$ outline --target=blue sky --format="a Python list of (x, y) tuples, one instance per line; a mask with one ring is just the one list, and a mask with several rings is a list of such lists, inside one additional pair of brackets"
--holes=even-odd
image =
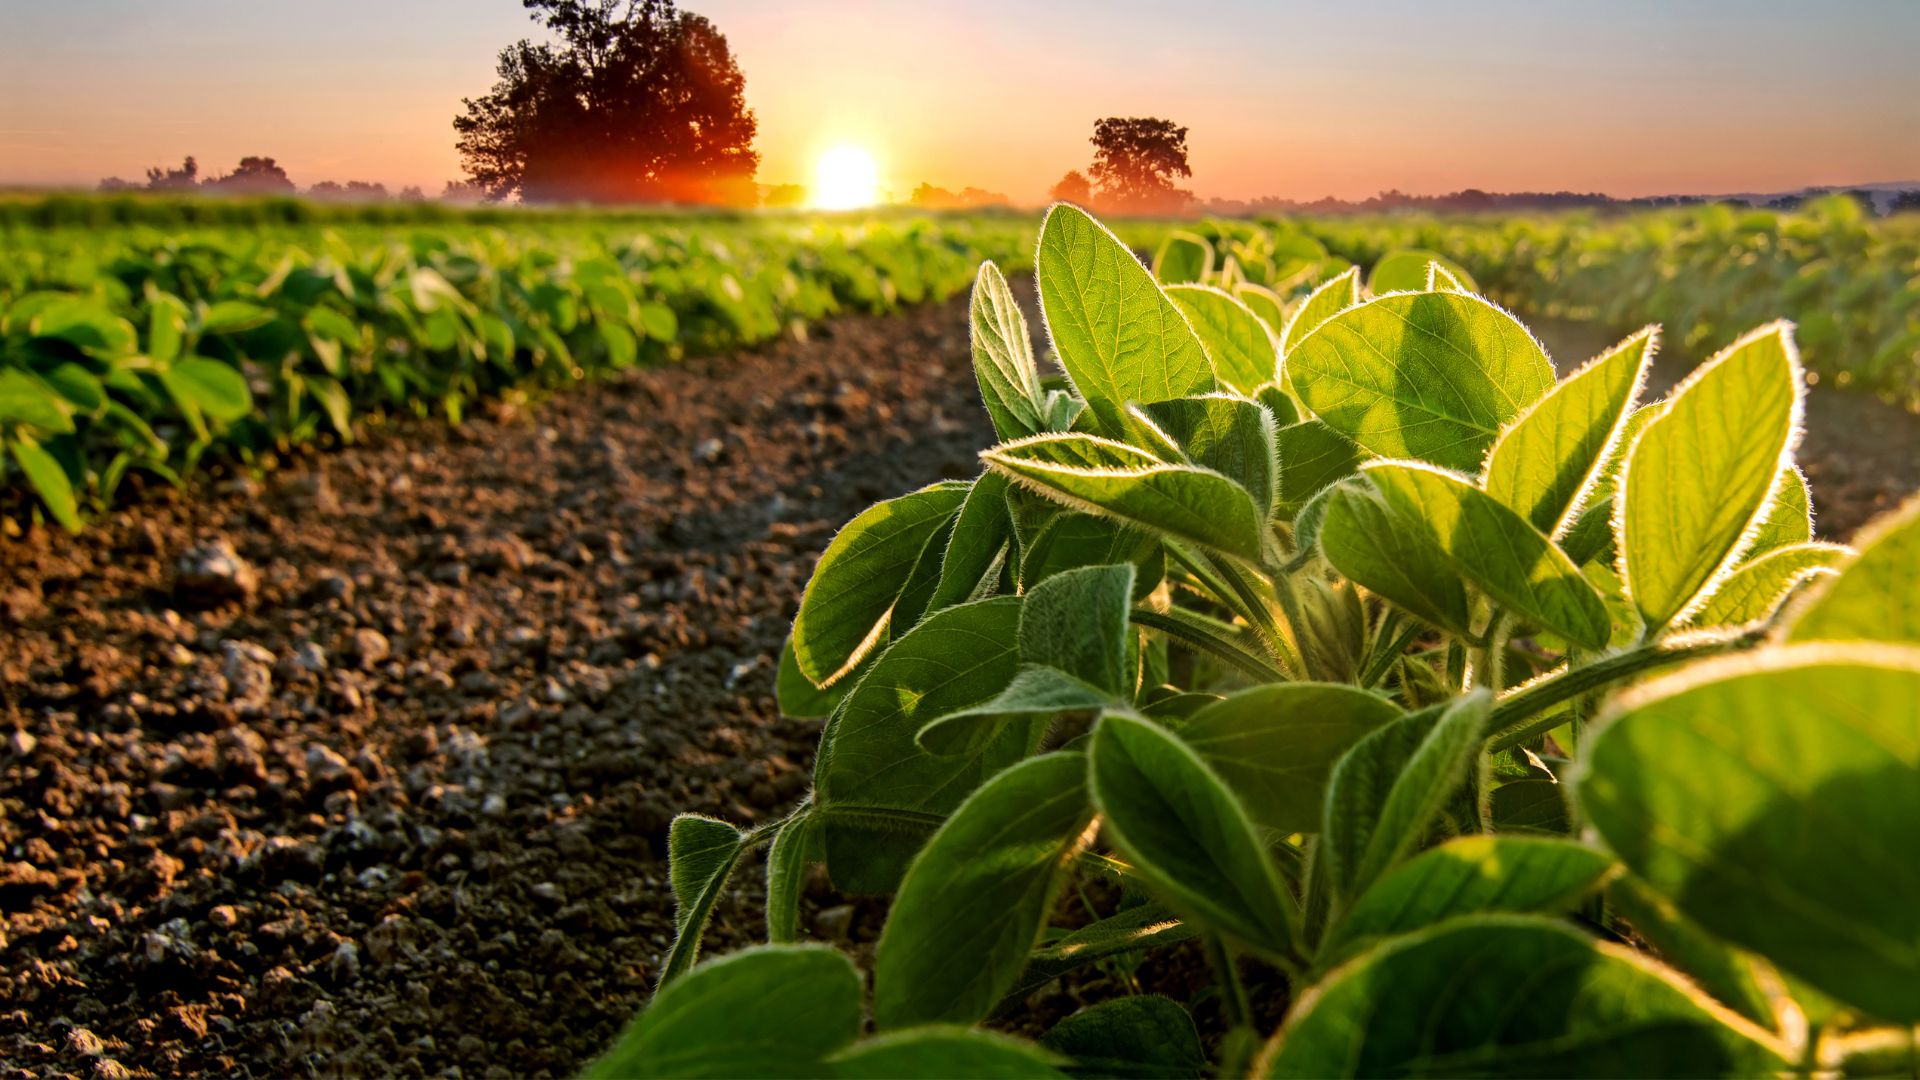
[[(1194, 3), (977, 0), (963, 4), (865, 1), (690, 0), (730, 37), (761, 124), (762, 180), (803, 181), (822, 150), (849, 141), (872, 150), (890, 187), (975, 185), (1032, 200), (1066, 169), (1085, 166), (1092, 120), (1105, 115), (1165, 115), (1191, 127), (1195, 190), (1207, 195), (1361, 196), (1377, 190), (1576, 188), (1620, 193), (1752, 190), (1920, 177), (1920, 0), (1713, 0), (1377, 2), (1363, 5), (1227, 0)], [(196, 153), (205, 167), (228, 168), (241, 154), (273, 154), (301, 181), (367, 179), (435, 188), (459, 174), (450, 123), (462, 97), (486, 90), (499, 46), (538, 32), (515, 0), (148, 0), (0, 0), (0, 181), (85, 183)]]

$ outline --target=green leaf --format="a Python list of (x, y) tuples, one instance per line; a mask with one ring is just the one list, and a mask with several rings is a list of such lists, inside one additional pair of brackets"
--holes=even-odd
[(1561, 914), (1595, 888), (1615, 863), (1605, 854), (1569, 840), (1540, 837), (1476, 835), (1457, 838), (1414, 857), (1382, 878), (1353, 904), (1321, 945), (1322, 957), (1343, 958), (1370, 940), (1410, 933), (1458, 916), (1493, 912)]
[(1066, 712), (1093, 712), (1124, 705), (1126, 701), (1053, 667), (1037, 664), (1023, 664), (1010, 684), (996, 696), (984, 702), (931, 720), (917, 735), (918, 744), (931, 753), (943, 755), (977, 753), (998, 736), (1005, 726), (1021, 717), (1053, 717)]
[(1393, 292), (1417, 292), (1429, 290), (1430, 266), (1437, 264), (1453, 279), (1470, 291), (1477, 291), (1478, 287), (1473, 278), (1456, 263), (1437, 253), (1421, 249), (1391, 251), (1375, 263), (1368, 280), (1369, 291), (1377, 295)]
[(777, 704), (782, 715), (796, 719), (814, 719), (829, 716), (854, 683), (852, 678), (842, 679), (826, 690), (818, 689), (800, 672), (793, 650), (792, 635), (783, 642), (778, 662), (775, 687)]
[(1162, 242), (1155, 255), (1152, 266), (1152, 275), (1165, 285), (1199, 282), (1205, 279), (1214, 262), (1213, 248), (1205, 238), (1187, 231), (1173, 230)]
[(619, 1080), (632, 1077), (719, 1078), (750, 1076), (786, 1076), (823, 1071), (812, 1066), (855, 1040), (861, 1024), (861, 978), (849, 958), (832, 948), (813, 944), (756, 947), (709, 961), (659, 991), (647, 1009), (625, 1030), (608, 1052), (582, 1073), (589, 1080)]
[(990, 261), (982, 262), (971, 294), (970, 311), (973, 363), (983, 400), (997, 433), (1003, 441), (1047, 431), (1044, 416), (1045, 403), (1026, 320), (999, 269)]
[(1320, 851), (1336, 898), (1354, 899), (1365, 893), (1372, 882), (1424, 842), (1441, 809), (1465, 781), (1480, 747), (1492, 698), (1482, 687), (1463, 697), (1403, 717), (1365, 736), (1334, 766), (1327, 789)]
[(10, 368), (0, 369), (0, 424), (18, 424), (52, 434), (66, 434), (74, 431), (70, 405), (55, 394), (51, 387), (27, 372)]
[(1275, 436), (1279, 465), (1275, 516), (1283, 520), (1293, 517), (1310, 501), (1338, 481), (1354, 474), (1364, 457), (1363, 453), (1350, 441), (1319, 420), (1310, 419), (1279, 428)]
[(1087, 841), (1092, 814), (1085, 785), (1087, 766), (1082, 754), (1055, 753), (1026, 760), (995, 776), (963, 802), (914, 860), (895, 900), (877, 948), (874, 970), (874, 1016), (882, 1029), (941, 1021), (970, 1023), (983, 1019), (1018, 977), (1050, 911), (1069, 865)]
[(1725, 578), (1707, 604), (1690, 621), (1695, 625), (1705, 627), (1742, 625), (1769, 617), (1798, 585), (1823, 576), (1833, 576), (1832, 568), (1851, 553), (1845, 546), (1826, 543), (1802, 543), (1777, 548), (1743, 565)]
[(1327, 320), (1345, 310), (1358, 304), (1360, 300), (1359, 269), (1354, 267), (1327, 280), (1316, 287), (1300, 305), (1287, 325), (1282, 338), (1282, 354), (1290, 354), (1301, 340)]
[(1215, 378), (1225, 386), (1245, 395), (1278, 377), (1279, 359), (1276, 340), (1252, 309), (1227, 292), (1204, 284), (1169, 285), (1165, 294), (1184, 315), (1211, 358)]
[(1232, 290), (1234, 297), (1247, 306), (1261, 320), (1277, 342), (1287, 323), (1285, 304), (1277, 293), (1261, 285), (1243, 282), (1235, 285)]
[(1377, 491), (1355, 484), (1337, 486), (1327, 495), (1324, 518), (1319, 526), (1318, 541), (1323, 556), (1342, 575), (1435, 627), (1463, 636), (1471, 636), (1471, 613), (1464, 587), (1443, 553), (1419, 526), (1390, 505)]
[(1556, 779), (1521, 779), (1502, 784), (1493, 791), (1491, 801), (1491, 814), (1495, 828), (1500, 832), (1533, 833), (1564, 835), (1571, 831), (1564, 788)]
[(1403, 711), (1386, 699), (1356, 688), (1338, 684), (1295, 682), (1249, 688), (1197, 710), (1180, 729), (1180, 737), (1234, 792), (1255, 824), (1282, 834), (1318, 832), (1329, 776), (1334, 765), (1361, 737), (1401, 716)]
[(1634, 933), (1652, 945), (1665, 962), (1687, 975), (1702, 989), (1737, 1012), (1765, 1028), (1774, 1029), (1778, 1023), (1772, 996), (1762, 982), (1764, 963), (1712, 936), (1677, 910), (1672, 903), (1630, 874), (1618, 875), (1606, 891), (1609, 908), (1628, 921)]
[(1305, 405), (1332, 428), (1377, 456), (1423, 460), (1462, 472), (1476, 472), (1502, 429), (1554, 386), (1553, 369), (1540, 345), (1514, 317), (1480, 298), (1452, 292), (1392, 294), (1348, 309), (1323, 322), (1287, 355), (1290, 382)]
[(1858, 555), (1840, 568), (1840, 576), (1795, 609), (1789, 636), (1792, 640), (1877, 641), (1920, 643), (1920, 498), (1910, 499), (1897, 511), (1879, 518), (1857, 537)]
[(1160, 898), (1197, 921), (1272, 957), (1292, 955), (1294, 903), (1243, 808), (1193, 751), (1170, 734), (1145, 720), (1115, 713), (1104, 716), (1092, 734), (1090, 762), (1091, 788), (1109, 840), (1133, 863), (1134, 870)]
[(1275, 498), (1277, 482), (1275, 428), (1271, 412), (1256, 401), (1221, 394), (1128, 406), (1129, 417), (1150, 426), (1154, 439), (1169, 441), (1186, 460), (1230, 477), (1250, 494), (1264, 517), (1269, 514)]
[(658, 982), (663, 987), (690, 969), (698, 956), (700, 942), (713, 907), (745, 849), (745, 836), (727, 822), (695, 814), (681, 814), (674, 819), (669, 830), (669, 879), (675, 899), (676, 940), (662, 966)]
[(1486, 493), (1513, 509), (1549, 538), (1559, 536), (1583, 506), (1625, 424), (1657, 345), (1657, 328), (1647, 327), (1575, 372), (1505, 429), (1490, 453), (1483, 475)]
[(103, 386), (98, 379), (79, 364), (71, 362), (62, 362), (40, 372), (41, 379), (71, 405), (82, 412), (93, 413), (103, 408), (107, 400)]
[(1261, 405), (1265, 406), (1272, 415), (1277, 429), (1299, 423), (1300, 417), (1297, 403), (1290, 393), (1277, 383), (1269, 383), (1257, 389), (1253, 396)]
[(1191, 1016), (1179, 1004), (1160, 996), (1144, 994), (1108, 1000), (1078, 1011), (1058, 1023), (1040, 1038), (1043, 1046), (1072, 1059), (1078, 1072), (1103, 1077), (1132, 1078), (1199, 1078), (1207, 1075), (1208, 1059)]
[(983, 780), (1030, 753), (1032, 736), (1026, 725), (1015, 725), (976, 755), (936, 756), (919, 748), (915, 735), (931, 720), (990, 699), (1010, 684), (1018, 665), (1017, 641), (1021, 599), (1003, 596), (936, 611), (887, 648), (847, 696), (825, 730), (815, 769), (815, 812), (822, 817), (830, 876), (845, 892), (889, 892), (924, 839)]
[(1740, 555), (1742, 563), (1751, 563), (1771, 552), (1787, 546), (1811, 542), (1813, 535), (1811, 496), (1806, 479), (1797, 467), (1789, 465), (1782, 472), (1778, 489), (1756, 530), (1752, 544)]
[(638, 309), (638, 324), (650, 339), (666, 344), (671, 344), (677, 339), (679, 328), (678, 318), (673, 309), (665, 304), (653, 302), (642, 302)]
[(230, 423), (250, 415), (253, 409), (252, 395), (244, 376), (226, 363), (201, 357), (187, 357), (156, 373), (176, 402), (190, 402), (199, 412), (217, 421)]
[(152, 360), (163, 366), (169, 364), (181, 355), (188, 311), (184, 303), (174, 296), (150, 289), (148, 295), (148, 328), (147, 353)]
[(782, 824), (769, 848), (766, 863), (766, 920), (768, 941), (776, 945), (798, 941), (800, 904), (808, 872), (812, 866), (824, 861), (819, 825), (808, 809), (803, 809)]
[(966, 497), (967, 484), (939, 483), (868, 508), (840, 530), (821, 557), (805, 589), (793, 629), (794, 652), (799, 669), (812, 684), (825, 688), (842, 678), (885, 638), (888, 616), (930, 537), (947, 523)]
[(1623, 577), (1649, 635), (1698, 609), (1746, 546), (1773, 493), (1780, 471), (1797, 435), (1802, 386), (1799, 362), (1786, 323), (1776, 323), (1748, 334), (1702, 366), (1670, 396), (1663, 411), (1648, 423), (1630, 450), (1615, 527)]
[(1039, 288), (1046, 325), (1060, 362), (1109, 435), (1122, 431), (1120, 409), (1129, 401), (1160, 401), (1214, 390), (1212, 363), (1183, 315), (1124, 245), (1085, 212), (1063, 203), (1051, 207), (1043, 224), (1036, 259)]
[(1771, 1074), (1785, 1065), (1752, 1031), (1699, 995), (1682, 980), (1622, 947), (1600, 944), (1552, 920), (1525, 915), (1484, 915), (1459, 919), (1389, 941), (1327, 977), (1299, 1001), (1255, 1067), (1254, 1075), (1273, 1078), (1402, 1076), (1615, 1077), (1653, 1072), (1673, 1076), (1747, 1076)]
[(1061, 1077), (1054, 1056), (1031, 1044), (997, 1032), (944, 1025), (931, 1025), (882, 1034), (862, 1041), (827, 1060), (828, 1076), (845, 1080), (896, 1080), (903, 1077), (950, 1077), (968, 1080), (1031, 1080)]
[(938, 580), (929, 607), (936, 610), (975, 598), (983, 586), (990, 588), (989, 575), (997, 581), (999, 568), (1007, 557), (1014, 533), (1007, 500), (1010, 481), (1003, 475), (988, 471), (974, 481), (955, 519), (951, 537), (945, 547)]
[(1184, 942), (1198, 936), (1198, 931), (1191, 925), (1180, 921), (1159, 904), (1148, 902), (1123, 910), (1117, 914), (1072, 931), (1046, 947), (1035, 951), (1020, 979), (1001, 1004), (1001, 1011), (1063, 974), (1102, 960)]
[(77, 534), (81, 528), (76, 499), (67, 473), (56, 458), (38, 445), (23, 439), (9, 439), (5, 444), (50, 515), (68, 532)]
[(1815, 988), (1887, 1021), (1920, 1022), (1920, 903), (1920, 751), (1920, 650), (1893, 646), (1810, 644), (1703, 663), (1627, 693), (1612, 705), (1571, 776), (1585, 817), (1628, 867), (1707, 931), (1762, 955)]
[(1020, 616), (1019, 645), (1022, 663), (1051, 666), (1115, 698), (1130, 698), (1135, 677), (1128, 660), (1131, 633), (1128, 619), (1135, 573), (1129, 564), (1078, 568), (1052, 576), (1034, 586), (1025, 597)]
[(1227, 476), (1197, 466), (1168, 464), (1125, 444), (1088, 435), (1043, 435), (1000, 446), (981, 454), (987, 464), (1035, 492), (1085, 512), (1101, 514), (1155, 533), (1258, 562), (1266, 534), (1264, 519), (1250, 494)]
[(1161, 582), (1164, 575), (1164, 553), (1159, 541), (1150, 533), (1110, 518), (1074, 512), (1055, 513), (1032, 539), (1021, 561), (1020, 580), (1028, 590), (1052, 575), (1080, 566), (1130, 563), (1136, 567), (1135, 600), (1141, 599)]
[(233, 334), (263, 326), (274, 318), (274, 313), (271, 309), (244, 301), (234, 300), (225, 300), (212, 303), (201, 316), (200, 329), (203, 334)]
[(1476, 487), (1468, 479), (1421, 463), (1373, 462), (1362, 467), (1389, 505), (1423, 529), (1447, 558), (1485, 592), (1512, 611), (1590, 649), (1605, 648), (1611, 635), (1611, 623), (1602, 599), (1569, 557), (1523, 518)]

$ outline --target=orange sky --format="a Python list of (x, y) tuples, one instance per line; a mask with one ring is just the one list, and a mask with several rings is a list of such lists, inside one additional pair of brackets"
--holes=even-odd
[[(1091, 122), (1103, 115), (1163, 115), (1190, 126), (1194, 190), (1205, 196), (1361, 197), (1389, 187), (1420, 192), (1573, 188), (1622, 194), (1772, 190), (1819, 184), (1920, 179), (1920, 1), (1850, 0), (1819, 5), (1781, 0), (1453, 0), (1380, 0), (1365, 6), (1227, 0), (1185, 3), (977, 0), (963, 4), (690, 0), (731, 38), (760, 121), (763, 182), (805, 182), (820, 151), (843, 142), (868, 147), (896, 195), (923, 181), (955, 189), (969, 184), (1036, 202), (1063, 172), (1088, 163)], [(258, 0), (73, 0), (46, 4), (0, 0), (0, 182), (85, 184), (196, 153), (205, 168), (226, 169), (243, 154), (275, 155), (298, 181), (366, 179), (435, 189), (459, 173), (449, 124), (462, 96), (486, 90), (498, 46), (536, 31), (514, 0), (341, 0), (304, 6)]]

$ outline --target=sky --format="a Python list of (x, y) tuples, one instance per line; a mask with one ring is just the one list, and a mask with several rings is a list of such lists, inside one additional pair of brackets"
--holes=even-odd
[[(972, 185), (1032, 203), (1067, 170), (1088, 165), (1092, 124), (1101, 116), (1160, 115), (1190, 127), (1191, 188), (1204, 197), (1363, 197), (1382, 190), (1598, 190), (1621, 196), (1790, 190), (1805, 185), (1920, 180), (1920, 0), (1376, 0), (1363, 4), (1269, 0), (683, 0), (729, 36), (758, 119), (762, 183), (807, 182), (821, 153), (843, 143), (867, 148), (897, 196), (923, 181), (954, 189)], [(436, 190), (460, 173), (451, 124), (463, 98), (487, 91), (500, 47), (541, 32), (511, 0), (0, 0), (0, 183), (83, 185), (196, 155), (204, 171), (227, 171), (244, 154), (275, 156), (299, 184), (360, 179)]]

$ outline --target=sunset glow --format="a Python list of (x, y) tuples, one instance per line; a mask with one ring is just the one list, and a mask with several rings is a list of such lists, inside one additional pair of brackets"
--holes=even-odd
[(863, 208), (877, 203), (880, 195), (878, 169), (873, 156), (861, 147), (843, 145), (827, 150), (817, 161), (809, 198), (810, 205), (817, 209), (844, 210)]

